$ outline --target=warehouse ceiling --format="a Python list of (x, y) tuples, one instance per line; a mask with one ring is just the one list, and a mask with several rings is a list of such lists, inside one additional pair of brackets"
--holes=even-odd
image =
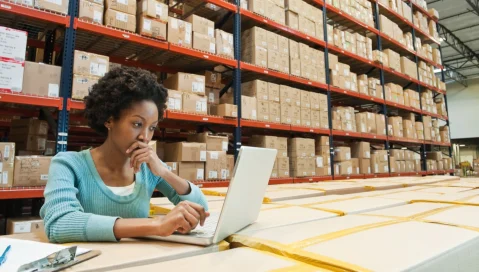
[[(467, 84), (467, 80), (479, 77), (479, 0), (427, 0), (428, 5), (428, 9), (433, 8), (439, 11), (440, 16), (439, 23), (445, 27), (444, 31), (439, 32), (442, 39), (443, 37), (442, 47), (443, 61), (447, 67), (446, 70), (455, 71), (459, 74), (457, 79), (461, 81), (463, 75), (466, 79), (463, 83)], [(452, 81), (452, 77), (446, 78), (448, 82)], [(463, 45), (459, 42), (462, 41)]]

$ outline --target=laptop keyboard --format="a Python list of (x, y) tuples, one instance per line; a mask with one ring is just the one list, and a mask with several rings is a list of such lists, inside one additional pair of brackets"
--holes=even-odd
[(219, 214), (215, 213), (216, 214), (211, 214), (205, 221), (204, 227), (199, 225), (198, 224), (197, 228), (191, 231), (190, 235), (193, 235), (197, 237), (210, 237), (214, 236), (219, 219)]

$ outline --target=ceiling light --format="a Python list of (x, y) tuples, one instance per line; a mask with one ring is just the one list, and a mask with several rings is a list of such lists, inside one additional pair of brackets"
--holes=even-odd
[(407, 150), (407, 148), (405, 147), (400, 148), (403, 150)]
[(459, 147), (465, 147), (465, 144), (460, 144)]

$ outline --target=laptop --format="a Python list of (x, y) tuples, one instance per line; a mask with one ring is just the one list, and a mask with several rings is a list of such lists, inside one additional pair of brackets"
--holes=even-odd
[(221, 213), (213, 213), (207, 218), (203, 227), (199, 226), (188, 234), (182, 234), (176, 233), (168, 237), (152, 236), (148, 236), (148, 238), (164, 241), (206, 246), (214, 244), (223, 240), (227, 237), (243, 229), (257, 220), (276, 157), (277, 150), (242, 146), (240, 149), (237, 162), (234, 169), (233, 176), (230, 182), (227, 194), (222, 208)]

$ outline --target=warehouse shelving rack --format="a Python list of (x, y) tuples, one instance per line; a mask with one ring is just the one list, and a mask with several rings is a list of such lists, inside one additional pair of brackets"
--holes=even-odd
[[(337, 179), (366, 178), (396, 176), (420, 176), (430, 174), (446, 174), (454, 171), (425, 171), (425, 152), (436, 147), (448, 147), (451, 156), (450, 144), (393, 137), (389, 135), (381, 135), (333, 130), (330, 110), (329, 117), (329, 129), (322, 129), (241, 119), (241, 82), (258, 78), (327, 94), (329, 109), (337, 101), (358, 105), (372, 104), (387, 116), (389, 110), (411, 112), (418, 114), (421, 121), (424, 114), (444, 121), (449, 125), (448, 118), (367, 95), (338, 88), (331, 85), (327, 68), (325, 83), (313, 81), (246, 63), (241, 60), (241, 29), (243, 25), (254, 25), (261, 26), (297, 41), (325, 51), (325, 67), (329, 67), (328, 52), (338, 55), (341, 62), (353, 64), (380, 78), (384, 92), (386, 80), (407, 85), (415, 85), (418, 92), (425, 88), (434, 91), (436, 95), (443, 95), (447, 106), (447, 100), (445, 92), (411, 78), (398, 72), (335, 46), (327, 41), (327, 23), (331, 21), (351, 30), (370, 33), (376, 40), (376, 47), (382, 50), (383, 44), (404, 55), (413, 56), (416, 64), (420, 59), (443, 71), (444, 67), (422, 56), (390, 38), (381, 31), (378, 18), (380, 14), (388, 15), (394, 21), (410, 27), (413, 37), (420, 36), (422, 40), (440, 45), (439, 41), (425, 33), (377, 0), (368, 0), (372, 3), (376, 27), (369, 26), (322, 0), (306, 0), (323, 11), (324, 40), (309, 36), (240, 7), (239, 0), (230, 1), (220, 0), (190, 0), (180, 1), (193, 7), (192, 13), (214, 19), (218, 28), (228, 25), (234, 36), (234, 60), (157, 40), (101, 25), (85, 22), (78, 19), (78, 0), (70, 0), (69, 4), (68, 15), (62, 15), (25, 6), (4, 0), (0, 0), (0, 25), (22, 29), (29, 31), (28, 46), (44, 48), (45, 54), (51, 58), (53, 51), (60, 52), (62, 69), (60, 98), (50, 98), (4, 93), (0, 93), (0, 102), (31, 105), (56, 109), (57, 127), (56, 139), (58, 152), (67, 151), (68, 140), (87, 138), (89, 137), (72, 135), (79, 132), (92, 132), (88, 128), (71, 126), (69, 122), (82, 118), (72, 112), (84, 109), (84, 102), (71, 100), (74, 49), (110, 56), (112, 62), (138, 67), (161, 73), (183, 71), (192, 71), (190, 64), (195, 63), (194, 67), (209, 68), (220, 65), (226, 68), (231, 80), (227, 86), (234, 89), (234, 102), (238, 107), (238, 118), (232, 118), (167, 111), (165, 115), (166, 122), (177, 127), (196, 127), (215, 126), (216, 132), (225, 130), (233, 132), (233, 149), (236, 153), (241, 145), (242, 130), (249, 129), (274, 134), (278, 132), (296, 135), (326, 135), (330, 137), (332, 162), (334, 143), (334, 139), (357, 140), (365, 140), (383, 144), (388, 150), (392, 145), (419, 146), (423, 165), (423, 171), (407, 173), (394, 173), (342, 176), (334, 175), (334, 169), (331, 165), (331, 176), (296, 178), (272, 178), (269, 184), (278, 184), (321, 181)], [(42, 198), (43, 187), (21, 188), (0, 189), (0, 199), (27, 198)], [(44, 42), (38, 41), (36, 34), (42, 30), (52, 30), (58, 27), (64, 29), (63, 46), (49, 39)], [(227, 186), (228, 181), (197, 181), (201, 187)], [(413, 11), (418, 10), (432, 19), (428, 13), (410, 1), (405, 1), (411, 6)], [(214, 11), (205, 8), (205, 4), (213, 4), (222, 11), (220, 16)], [(37, 114), (27, 115), (23, 109), (15, 112), (29, 116)], [(172, 12), (181, 13), (175, 8), (171, 8)]]

